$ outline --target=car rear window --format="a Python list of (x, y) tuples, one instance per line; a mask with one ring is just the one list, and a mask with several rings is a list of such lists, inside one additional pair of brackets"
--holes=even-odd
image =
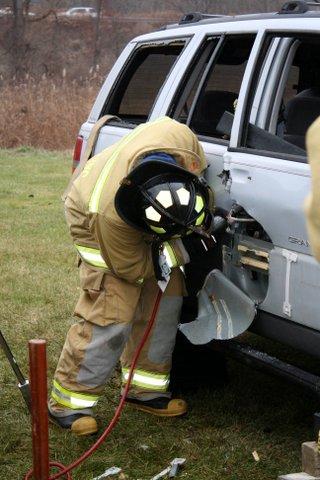
[(104, 109), (103, 114), (108, 113), (119, 116), (121, 120), (135, 124), (137, 124), (147, 121), (152, 109), (154, 103), (174, 64), (181, 53), (186, 43), (186, 39), (166, 44), (162, 44), (142, 45), (136, 49), (122, 72), (118, 81), (110, 96)]

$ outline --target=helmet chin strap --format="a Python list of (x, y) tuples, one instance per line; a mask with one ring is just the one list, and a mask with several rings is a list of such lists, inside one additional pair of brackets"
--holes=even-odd
[(209, 217), (210, 218), (210, 222), (207, 228), (204, 229), (202, 225), (197, 226), (193, 226), (193, 225), (187, 227), (187, 228), (202, 237), (210, 239), (212, 237), (211, 233), (213, 229), (214, 223), (213, 219), (213, 215), (209, 212), (205, 210), (207, 218)]
[[(206, 212), (208, 218), (210, 218), (210, 222), (209, 226), (205, 229), (201, 226), (185, 225), (177, 219), (170, 215), (170, 218), (176, 223), (184, 228), (184, 232), (178, 235), (181, 237), (186, 236), (188, 232), (192, 231), (194, 233), (204, 238), (208, 239), (212, 239), (212, 232), (214, 224), (213, 219), (213, 214)], [(153, 241), (161, 243), (171, 240), (175, 235), (161, 235), (153, 234)]]
[(191, 226), (187, 229), (192, 231), (196, 234), (205, 238), (211, 238), (211, 234), (203, 229), (201, 226), (197, 227)]

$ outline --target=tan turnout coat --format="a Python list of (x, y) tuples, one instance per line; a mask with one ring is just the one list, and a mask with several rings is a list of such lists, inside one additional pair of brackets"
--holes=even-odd
[(318, 261), (320, 261), (320, 116), (310, 127), (307, 133), (307, 143), (308, 157), (311, 168), (312, 178), (312, 191), (307, 199), (305, 207), (306, 211), (309, 236), (313, 252)]
[[(172, 155), (181, 166), (198, 175), (207, 167), (203, 150), (195, 135), (188, 127), (165, 116), (155, 121), (138, 126), (128, 135), (89, 160), (80, 176), (76, 179), (65, 201), (66, 216), (74, 244), (99, 250), (108, 267), (108, 272), (102, 268), (96, 268), (83, 262), (80, 267), (80, 277), (83, 293), (76, 307), (75, 314), (87, 320), (103, 325), (117, 321), (131, 321), (139, 298), (142, 281), (154, 276), (150, 243), (144, 234), (128, 225), (117, 214), (114, 203), (114, 199), (121, 182), (142, 157), (151, 152), (164, 152)], [(180, 266), (186, 262), (183, 253), (179, 246), (179, 241), (172, 241), (171, 245)], [(107, 292), (103, 299), (104, 305), (96, 305), (89, 301), (102, 287)], [(175, 288), (173, 280), (170, 287)], [(173, 279), (178, 275), (172, 275)]]

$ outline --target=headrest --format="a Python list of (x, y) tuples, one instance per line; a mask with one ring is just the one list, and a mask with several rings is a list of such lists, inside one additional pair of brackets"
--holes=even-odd
[(311, 124), (320, 114), (320, 97), (296, 96), (288, 102), (285, 108), (284, 116), (285, 120), (286, 128), (286, 133), (294, 135), (305, 135), (308, 129)]

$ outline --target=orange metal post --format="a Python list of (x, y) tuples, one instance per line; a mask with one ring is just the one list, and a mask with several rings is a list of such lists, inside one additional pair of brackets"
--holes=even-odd
[(35, 339), (29, 341), (30, 382), (31, 392), (32, 431), (33, 457), (33, 476), (34, 480), (49, 480), (49, 446), (48, 423), (47, 394), (47, 371), (46, 348), (46, 340)]

